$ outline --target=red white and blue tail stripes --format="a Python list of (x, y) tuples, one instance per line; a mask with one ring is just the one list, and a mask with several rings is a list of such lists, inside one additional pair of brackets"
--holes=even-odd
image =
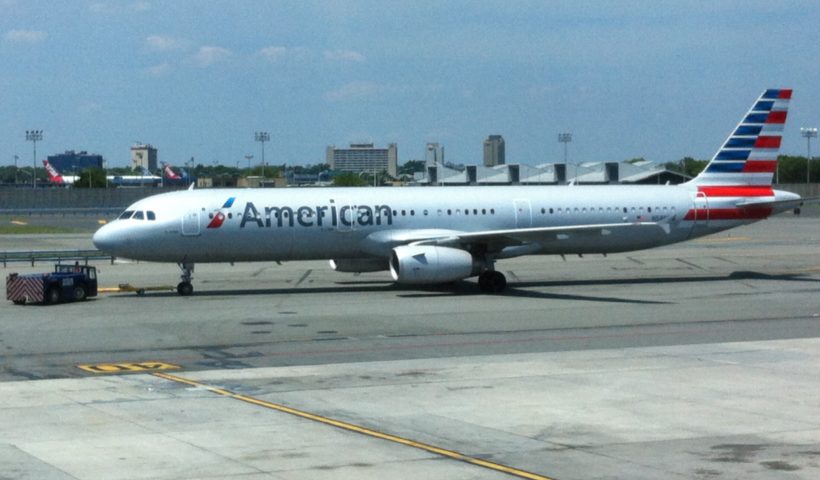
[(744, 185), (771, 185), (777, 162), (777, 157), (787, 114), (788, 104), (792, 94), (792, 89), (769, 89), (763, 92), (701, 174), (692, 181), (698, 185), (716, 185), (721, 186)]

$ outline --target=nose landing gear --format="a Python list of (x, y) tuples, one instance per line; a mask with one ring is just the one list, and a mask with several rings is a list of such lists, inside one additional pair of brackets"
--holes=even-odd
[(181, 281), (177, 287), (177, 291), (180, 296), (187, 296), (193, 294), (193, 287), (191, 283), (194, 267), (194, 263), (178, 263), (178, 264), (182, 271), (181, 277)]

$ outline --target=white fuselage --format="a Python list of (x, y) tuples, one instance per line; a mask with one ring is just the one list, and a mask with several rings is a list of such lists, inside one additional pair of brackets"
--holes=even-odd
[[(496, 253), (496, 259), (523, 254), (607, 253), (643, 249), (678, 242), (751, 222), (765, 217), (720, 219), (709, 219), (710, 199), (685, 186), (613, 186), (513, 186), (465, 187), (234, 189), (181, 191), (156, 195), (136, 202), (127, 210), (145, 212), (142, 219), (117, 220), (102, 228), (93, 238), (99, 248), (118, 256), (142, 260), (197, 263), (202, 262), (264, 261), (278, 260), (388, 258), (392, 248), (415, 238), (441, 237), (453, 233), (587, 225), (657, 223), (666, 227), (650, 229), (615, 229), (603, 235), (575, 235), (566, 241), (535, 242), (522, 248), (508, 247)], [(147, 220), (147, 212), (152, 212), (153, 220)]]

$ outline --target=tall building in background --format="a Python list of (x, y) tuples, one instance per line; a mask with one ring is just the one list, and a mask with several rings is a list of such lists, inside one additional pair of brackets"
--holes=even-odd
[(440, 164), (444, 164), (444, 147), (437, 143), (427, 143), (426, 150), (425, 158), (425, 162), (426, 166), (435, 166), (437, 162)]
[(505, 164), (505, 143), (503, 137), (500, 135), (489, 135), (483, 144), (483, 165), (489, 167)]
[(351, 144), (349, 148), (335, 148), (335, 146), (328, 146), (326, 150), (326, 162), (332, 170), (351, 172), (375, 172), (385, 171), (392, 177), (397, 177), (397, 145), (393, 142), (386, 148), (375, 148), (373, 143), (366, 144)]
[(103, 156), (96, 154), (90, 154), (85, 151), (76, 152), (72, 150), (61, 154), (51, 155), (47, 157), (49, 163), (58, 171), (62, 174), (73, 175), (79, 175), (82, 170), (92, 167), (103, 168)]
[(153, 172), (157, 170), (157, 149), (151, 145), (138, 143), (131, 147), (131, 167), (134, 168), (143, 167)]

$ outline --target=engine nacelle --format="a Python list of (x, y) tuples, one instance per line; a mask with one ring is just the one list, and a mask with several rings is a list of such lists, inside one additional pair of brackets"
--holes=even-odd
[(335, 271), (356, 273), (382, 271), (387, 270), (389, 267), (387, 260), (383, 258), (353, 258), (351, 259), (332, 259), (329, 261), (331, 268)]
[(450, 282), (463, 279), (476, 274), (478, 269), (474, 267), (475, 263), (471, 254), (466, 251), (449, 247), (404, 245), (393, 249), (390, 262), (390, 269), (393, 279), (399, 283), (416, 284), (430, 284)]

